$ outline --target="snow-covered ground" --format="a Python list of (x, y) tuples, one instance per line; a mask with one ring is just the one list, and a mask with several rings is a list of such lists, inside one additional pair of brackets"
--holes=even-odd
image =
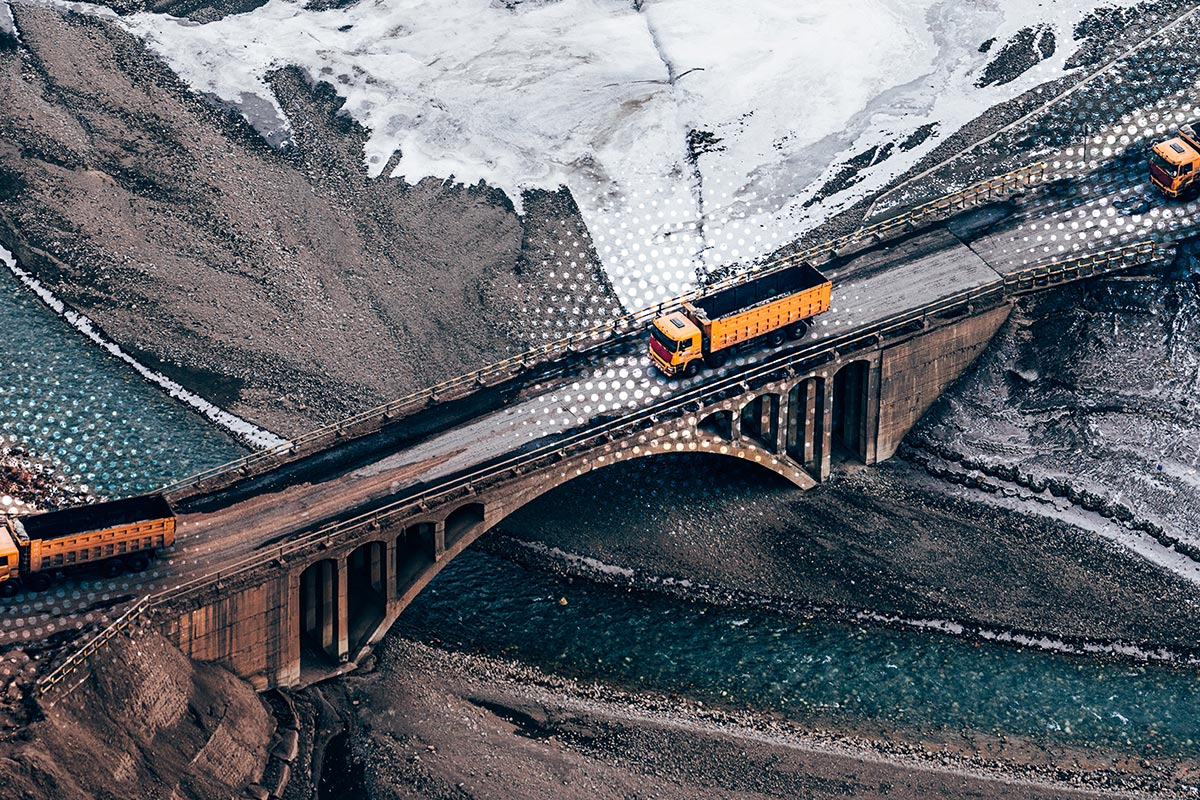
[(0, 0), (0, 31), (11, 36), (19, 36), (12, 13), (11, 9), (6, 0)]
[[(342, 10), (306, 11), (303, 0), (273, 0), (257, 10), (204, 25), (149, 12), (121, 19), (195, 88), (236, 107), (272, 144), (286, 145), (291, 129), (266, 81), (271, 71), (291, 64), (334, 86), (346, 100), (345, 111), (371, 131), (363, 156), (371, 172), (414, 181), (429, 177), (499, 186), (520, 210), (522, 189), (569, 187), (580, 206), (613, 284), (627, 308), (644, 306), (689, 287), (698, 270), (759, 257), (888, 183), (954, 131), (988, 108), (1061, 74), (1074, 49), (1073, 27), (1097, 6), (1132, 5), (1132, 0), (830, 0), (816, 2), (685, 0), (363, 0)], [(1041, 62), (1006, 83), (977, 88), (987, 64), (1024, 29), (1032, 29)], [(845, 174), (846, 162), (855, 155), (862, 172)]]

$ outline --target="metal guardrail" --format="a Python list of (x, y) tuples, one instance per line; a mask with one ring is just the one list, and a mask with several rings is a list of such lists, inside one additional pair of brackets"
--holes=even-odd
[(664, 414), (680, 411), (735, 387), (799, 365), (830, 360), (859, 346), (874, 344), (890, 333), (960, 309), (970, 311), (977, 303), (993, 301), (1084, 278), (1113, 273), (1133, 266), (1150, 264), (1174, 254), (1174, 247), (1141, 242), (1109, 250), (1031, 267), (980, 286), (889, 317), (855, 331), (772, 356), (760, 364), (688, 389), (658, 403), (568, 436), (562, 440), (450, 478), (444, 485), (430, 488), (389, 505), (325, 527), (280, 545), (277, 549), (243, 558), (226, 568), (186, 582), (159, 593), (146, 596), (36, 684), (39, 697), (43, 697), (86, 663), (102, 646), (155, 607), (194, 595), (246, 574), (271, 559), (283, 563), (288, 556), (323, 542), (332, 545), (335, 540), (383, 527), (390, 519), (412, 515), (456, 494), (469, 495), (484, 482), (538, 466), (540, 462), (561, 459), (604, 439), (611, 439), (660, 422)]
[(150, 606), (150, 596), (145, 596), (124, 612), (118, 619), (111, 623), (42, 679), (37, 682), (36, 689), (39, 698), (44, 697), (86, 663), (88, 659), (118, 634), (132, 626)]
[[(359, 436), (440, 399), (460, 395), (517, 374), (520, 370), (543, 364), (569, 353), (576, 355), (593, 351), (632, 331), (640, 331), (654, 318), (683, 303), (805, 261), (819, 265), (836, 256), (884, 241), (974, 206), (1007, 197), (1043, 180), (1047, 164), (1039, 162), (1000, 176), (996, 176), (851, 233), (762, 264), (687, 293), (496, 362), (314, 430), (283, 443), (192, 475), (161, 489), (167, 495), (203, 490), (205, 482), (226, 474), (251, 475), (258, 466), (273, 467), (305, 452), (314, 452), (351, 432)], [(353, 430), (369, 424), (371, 429)]]

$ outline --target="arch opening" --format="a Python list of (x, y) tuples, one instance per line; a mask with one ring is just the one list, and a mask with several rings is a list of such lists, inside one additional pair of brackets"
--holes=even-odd
[(348, 644), (351, 653), (366, 644), (387, 616), (387, 544), (380, 541), (366, 542), (353, 551), (346, 560), (347, 583), (346, 592)]
[(788, 391), (788, 417), (786, 421), (787, 430), (785, 454), (819, 479), (814, 473), (818, 471), (824, 420), (824, 384), (820, 378), (810, 377), (799, 382)]
[(449, 548), (484, 524), (485, 514), (485, 506), (481, 503), (470, 503), (455, 509), (445, 520), (445, 546)]
[(832, 417), (832, 437), (835, 449), (843, 456), (867, 463), (868, 428), (868, 398), (870, 362), (856, 361), (843, 366), (834, 377)]
[(765, 394), (755, 398), (742, 407), (739, 422), (742, 436), (751, 440), (769, 452), (776, 453), (777, 449), (780, 399), (779, 394)]
[(432, 522), (420, 522), (406, 527), (398, 536), (396, 542), (396, 587), (398, 595), (402, 595), (425, 570), (435, 563), (439, 554), (437, 544), (437, 524)]
[(734, 416), (732, 411), (726, 409), (712, 413), (702, 419), (697, 426), (699, 430), (707, 432), (727, 441), (732, 441)]
[(303, 571), (300, 578), (298, 607), (299, 611), (300, 663), (302, 672), (307, 668), (321, 668), (338, 662), (340, 653), (339, 640), (342, 633), (339, 629), (340, 595), (338, 588), (338, 575), (339, 565), (333, 559), (325, 559), (312, 564)]

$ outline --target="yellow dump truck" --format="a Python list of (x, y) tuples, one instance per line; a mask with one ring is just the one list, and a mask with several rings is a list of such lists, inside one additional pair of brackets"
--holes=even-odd
[(0, 530), (0, 593), (11, 595), (23, 587), (37, 591), (47, 588), (59, 572), (97, 564), (111, 575), (126, 569), (137, 570), (145, 569), (153, 556), (175, 543), (175, 513), (161, 493), (37, 514), (4, 517)]
[(785, 337), (800, 338), (808, 331), (808, 319), (829, 309), (831, 297), (831, 282), (819, 270), (802, 262), (683, 304), (680, 309), (661, 315), (653, 321), (650, 331), (650, 353), (653, 363), (667, 376), (694, 375), (702, 364), (714, 367), (722, 366), (735, 348), (763, 341), (775, 345), (782, 343)]
[(1200, 139), (1195, 131), (1199, 121), (1180, 126), (1176, 136), (1153, 145), (1150, 158), (1150, 181), (1165, 195), (1172, 198), (1177, 198), (1200, 190)]

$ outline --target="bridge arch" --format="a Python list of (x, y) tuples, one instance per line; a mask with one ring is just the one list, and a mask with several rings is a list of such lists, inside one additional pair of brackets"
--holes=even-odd
[[(397, 614), (456, 556), (511, 514), (547, 493), (584, 475), (603, 468), (644, 458), (682, 452), (695, 452), (747, 461), (775, 473), (789, 482), (796, 482), (795, 470), (759, 448), (745, 448), (723, 441), (706, 438), (694, 448), (671, 449), (631, 445), (615, 453), (566, 464), (552, 475), (544, 475), (516, 489), (506, 488), (506, 500), (489, 503), (484, 499), (463, 504), (451, 511), (441, 523), (411, 523), (401, 532), (396, 551)], [(428, 537), (432, 535), (436, 525), (441, 525), (446, 548), (435, 553), (430, 549)], [(407, 540), (415, 542), (411, 547), (402, 547), (400, 543)], [(413, 559), (405, 564), (405, 557)]]
[[(410, 519), (402, 527), (375, 534), (338, 557), (326, 557), (306, 566), (300, 576), (298, 601), (300, 649), (298, 671), (285, 682), (306, 684), (329, 675), (338, 663), (361, 656), (365, 647), (380, 639), (401, 612), (450, 561), (503, 519), (545, 494), (581, 476), (612, 465), (670, 453), (702, 453), (747, 461), (797, 483), (797, 465), (750, 442), (724, 440), (692, 431), (688, 435), (647, 443), (644, 438), (628, 441), (602, 453), (568, 460), (528, 480), (499, 485), (497, 494), (466, 498), (443, 515), (433, 511), (433, 519)], [(738, 408), (717, 412), (733, 421)]]

